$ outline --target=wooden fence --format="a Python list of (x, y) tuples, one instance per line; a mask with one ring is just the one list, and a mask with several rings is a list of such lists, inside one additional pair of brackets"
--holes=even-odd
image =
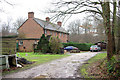
[(9, 67), (9, 66), (14, 64), (15, 66), (16, 64), (16, 54), (15, 56), (16, 52), (16, 40), (17, 36), (2, 36), (4, 37), (0, 37), (0, 53), (3, 53), (1, 54), (0, 55), (0, 69), (10, 68)]

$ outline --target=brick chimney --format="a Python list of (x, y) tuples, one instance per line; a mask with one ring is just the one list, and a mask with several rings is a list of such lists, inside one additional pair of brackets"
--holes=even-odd
[(46, 22), (49, 22), (50, 20), (50, 18), (48, 17), (46, 17)]
[(62, 22), (60, 21), (58, 21), (57, 24), (58, 25), (61, 27), (62, 26)]
[(28, 18), (34, 18), (34, 12), (28, 12)]

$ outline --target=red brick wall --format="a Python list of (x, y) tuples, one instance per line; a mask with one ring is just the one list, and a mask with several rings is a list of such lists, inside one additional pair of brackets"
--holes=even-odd
[[(52, 36), (58, 37), (56, 36), (58, 36), (61, 41), (65, 43), (66, 43), (68, 39), (68, 35), (64, 33), (56, 32), (57, 31), (52, 31)], [(47, 30), (47, 35), (51, 35), (51, 30)], [(61, 37), (60, 35), (61, 33)], [(62, 35), (64, 34), (64, 36)]]
[[(23, 52), (33, 52), (34, 50), (33, 44), (35, 43), (35, 40), (21, 40), (23, 41), (23, 45), (19, 45), (19, 50)], [(19, 39), (18, 42), (20, 41)], [(38, 39), (37, 41), (39, 41)], [(24, 48), (25, 46), (25, 50)]]
[[(61, 41), (65, 43), (67, 42), (68, 38), (68, 34), (58, 32), (54, 31), (52, 31), (52, 36), (56, 36), (57, 37), (58, 36)], [(49, 30), (47, 30), (47, 35), (51, 35), (51, 31)], [(61, 37), (60, 35), (61, 33)], [(63, 34), (64, 34), (64, 35), (63, 36)]]
[(25, 34), (25, 38), (40, 38), (44, 32), (42, 27), (40, 27), (40, 25), (35, 22), (32, 18), (29, 18), (18, 30), (19, 33), (21, 33)]

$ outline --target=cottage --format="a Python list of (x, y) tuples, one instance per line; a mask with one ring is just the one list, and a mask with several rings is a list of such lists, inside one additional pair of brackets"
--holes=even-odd
[(22, 35), (22, 38), (18, 38), (17, 40), (18, 44), (18, 47), (19, 51), (24, 51), (29, 52), (33, 51), (35, 43), (36, 45), (43, 33), (44, 34), (45, 34), (46, 37), (48, 35), (55, 36), (57, 37), (58, 36), (61, 41), (62, 42), (66, 43), (68, 40), (69, 35), (66, 31), (62, 26), (62, 22), (58, 21), (57, 24), (52, 23), (50, 22), (50, 18), (48, 17), (47, 16), (45, 21), (37, 18), (34, 18), (34, 12), (28, 12), (28, 19), (18, 28), (18, 32), (21, 37)]

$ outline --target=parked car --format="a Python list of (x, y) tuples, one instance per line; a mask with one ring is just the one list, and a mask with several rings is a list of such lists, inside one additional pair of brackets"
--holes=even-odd
[(96, 51), (100, 51), (101, 49), (101, 48), (97, 46), (99, 45), (92, 45), (90, 48), (90, 50), (91, 52)]
[(76, 47), (72, 46), (68, 46), (63, 49), (71, 52), (69, 53), (80, 53), (80, 50)]
[(65, 50), (78, 50), (78, 48), (73, 46), (68, 46), (63, 49)]

